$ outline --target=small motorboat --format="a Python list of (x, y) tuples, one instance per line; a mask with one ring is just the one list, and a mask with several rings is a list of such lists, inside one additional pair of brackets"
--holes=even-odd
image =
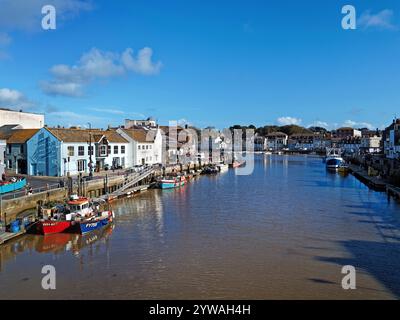
[(218, 168), (214, 166), (208, 166), (204, 168), (201, 173), (204, 174), (216, 174), (220, 172)]
[(346, 165), (344, 162), (340, 164), (338, 168), (338, 172), (343, 174), (347, 174), (349, 171), (349, 167), (350, 166)]
[(159, 181), (159, 187), (162, 189), (167, 189), (180, 187), (185, 185), (186, 181), (186, 178), (183, 176), (179, 176), (175, 177), (165, 178)]
[(243, 160), (240, 161), (236, 160), (234, 161), (233, 161), (232, 165), (231, 163), (232, 168), (237, 168), (242, 166), (247, 162)]

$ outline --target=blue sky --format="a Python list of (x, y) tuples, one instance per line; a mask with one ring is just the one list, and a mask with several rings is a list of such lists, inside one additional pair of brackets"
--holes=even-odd
[[(306, 126), (314, 124), (333, 128), (344, 125), (379, 128), (389, 124), (398, 111), (400, 91), (400, 3), (394, 0), (366, 1), (238, 1), (201, 1), (49, 0), (0, 0), (0, 106), (45, 113), (48, 125), (85, 125), (88, 121), (99, 127), (122, 124), (124, 118), (140, 118), (152, 116), (164, 124), (171, 120), (186, 121), (200, 127), (211, 125), (222, 128), (235, 124), (252, 124), (256, 125), (297, 123)], [(41, 30), (41, 9), (44, 4), (53, 4), (57, 10), (57, 30)], [(343, 30), (341, 26), (342, 15), (341, 10), (345, 4), (352, 4), (357, 10), (357, 30)]]

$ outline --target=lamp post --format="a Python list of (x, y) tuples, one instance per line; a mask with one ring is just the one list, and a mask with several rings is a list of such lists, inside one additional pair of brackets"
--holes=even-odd
[(92, 155), (93, 151), (92, 146), (91, 127), (91, 123), (89, 122), (88, 121), (89, 129), (89, 174), (90, 180), (93, 176), (93, 166)]

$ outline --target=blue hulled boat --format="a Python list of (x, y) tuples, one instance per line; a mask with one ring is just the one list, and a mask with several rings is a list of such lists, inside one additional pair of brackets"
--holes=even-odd
[(163, 189), (167, 189), (179, 187), (184, 185), (186, 181), (186, 178), (183, 176), (180, 176), (171, 178), (167, 179), (164, 179), (160, 180), (159, 185), (160, 188)]
[(72, 224), (71, 228), (74, 233), (86, 234), (87, 233), (96, 230), (100, 229), (112, 223), (114, 217), (114, 213), (111, 211), (105, 211), (99, 216), (93, 217), (79, 221), (73, 221)]

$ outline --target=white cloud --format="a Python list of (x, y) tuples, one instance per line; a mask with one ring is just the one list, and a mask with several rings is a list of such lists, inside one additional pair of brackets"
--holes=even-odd
[(367, 122), (358, 122), (350, 120), (346, 120), (343, 124), (342, 126), (345, 127), (362, 128), (367, 128), (371, 130), (373, 130), (377, 128), (371, 124)]
[(130, 48), (126, 49), (122, 55), (121, 59), (126, 69), (137, 73), (145, 75), (149, 75), (158, 74), (163, 64), (159, 61), (153, 64), (152, 59), (153, 51), (150, 47), (146, 47), (138, 51), (136, 59), (133, 55), (134, 51)]
[(363, 12), (357, 22), (360, 26), (366, 29), (367, 28), (371, 28), (376, 27), (374, 28), (389, 29), (397, 29), (397, 27), (392, 23), (393, 17), (393, 11), (388, 9), (385, 9), (375, 14), (372, 14), (371, 11), (367, 11)]
[(64, 20), (72, 18), (81, 12), (93, 10), (92, 1), (88, 0), (28, 0), (0, 0), (0, 28), (10, 30), (38, 31), (41, 30), (41, 20), (43, 16), (40, 9), (45, 5), (51, 4), (56, 8), (58, 20)]
[(277, 123), (282, 126), (283, 125), (300, 125), (302, 121), (302, 119), (287, 116), (285, 117), (281, 117), (277, 119)]
[(112, 108), (98, 108), (95, 107), (91, 108), (87, 108), (88, 110), (97, 112), (102, 113), (106, 113), (116, 115), (125, 115), (126, 113), (124, 111)]
[(327, 122), (321, 121), (314, 121), (314, 122), (307, 126), (310, 127), (321, 127), (326, 128), (326, 129), (330, 127), (330, 126)]
[(70, 66), (63, 64), (53, 66), (50, 70), (50, 72), (54, 78), (50, 81), (46, 81), (41, 84), (42, 89), (46, 94), (53, 95), (58, 95), (74, 97), (78, 97), (83, 95), (83, 88), (91, 82), (97, 79), (104, 79), (119, 76), (129, 72), (147, 75), (157, 74), (162, 66), (161, 62), (153, 63), (151, 59), (153, 54), (152, 49), (146, 47), (139, 51), (137, 58), (132, 56), (133, 50), (129, 48), (124, 51), (121, 55), (117, 53), (100, 51), (99, 49), (93, 48), (88, 52), (83, 54), (76, 65)]
[(26, 98), (25, 95), (20, 92), (20, 91), (7, 88), (0, 88), (0, 107), (2, 107), (14, 109), (18, 108), (19, 109), (24, 109), (29, 108), (33, 106), (33, 103)]

